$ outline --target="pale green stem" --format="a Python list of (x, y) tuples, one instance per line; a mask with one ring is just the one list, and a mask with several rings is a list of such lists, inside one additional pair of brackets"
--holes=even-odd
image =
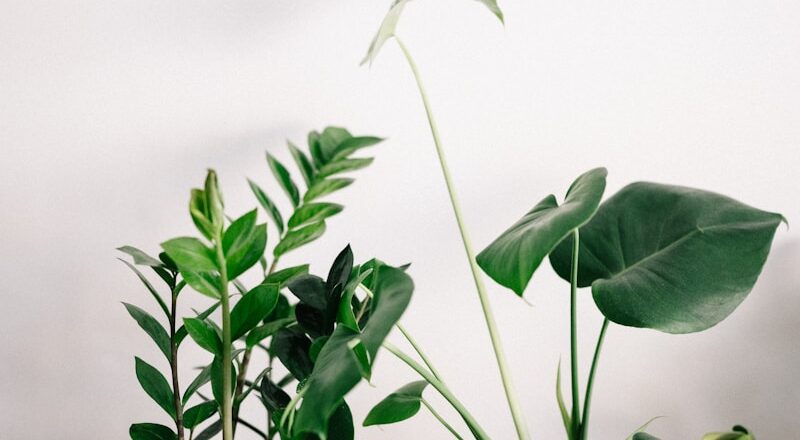
[(282, 428), (286, 423), (288, 418), (290, 420), (290, 414), (293, 414), (295, 408), (304, 395), (308, 390), (308, 388), (303, 388), (291, 399), (289, 403), (284, 410), (284, 411), (279, 422), (279, 428)]
[(399, 38), (395, 36), (396, 41), (404, 54), (415, 78), (427, 116), (441, 168), (452, 206), (480, 301), (494, 351), (508, 403), (518, 436), (519, 440), (526, 440), (530, 438), (514, 388), (497, 327), (485, 287), (483, 283), (464, 221), (447, 164), (438, 131), (428, 98), (417, 67), (409, 51)]
[(436, 389), (453, 407), (461, 416), (477, 440), (490, 440), (488, 436), (469, 412), (463, 405), (452, 393), (446, 385), (434, 376), (431, 372), (411, 358), (401, 350), (389, 342), (384, 340), (383, 347), (385, 348), (413, 369)]
[(580, 440), (586, 440), (588, 437), (588, 425), (594, 380), (597, 366), (609, 321), (606, 317), (604, 319), (598, 339), (588, 379), (584, 402), (584, 407), (583, 418), (581, 426)]
[(222, 365), (223, 369), (222, 374), (222, 394), (221, 415), (223, 423), (223, 440), (233, 440), (232, 391), (231, 373), (232, 355), (231, 349), (232, 341), (230, 323), (230, 310), (228, 290), (228, 281), (226, 263), (222, 247), (222, 240), (218, 236), (215, 245), (216, 249), (217, 263), (219, 268), (221, 292), (222, 336)]
[(453, 427), (432, 407), (428, 401), (421, 397), (421, 402), (440, 423), (456, 438), (459, 440), (464, 440)]
[(573, 233), (573, 244), (570, 283), (570, 333), (571, 355), (571, 371), (572, 405), (572, 430), (573, 438), (579, 438), (581, 425), (578, 374), (577, 343), (577, 281), (578, 267), (579, 245), (579, 232), (576, 228)]

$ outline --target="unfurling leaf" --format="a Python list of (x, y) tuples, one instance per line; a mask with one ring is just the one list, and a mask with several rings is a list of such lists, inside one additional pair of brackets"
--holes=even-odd
[(417, 414), (421, 406), (422, 395), (428, 383), (425, 381), (417, 381), (405, 385), (388, 396), (371, 409), (364, 421), (363, 426), (381, 425), (395, 423), (406, 420)]
[[(600, 310), (608, 319), (621, 325), (650, 328), (669, 333), (687, 333), (705, 330), (726, 318), (744, 299), (753, 287), (767, 258), (776, 229), (783, 220), (781, 215), (759, 210), (722, 195), (696, 189), (652, 183), (638, 182), (627, 186), (601, 205), (594, 217), (580, 229), (580, 247), (578, 273), (578, 286), (592, 286), (593, 299)], [(572, 237), (568, 237), (551, 253), (550, 260), (558, 275), (568, 281), (571, 262)]]
[(176, 410), (171, 387), (165, 378), (158, 370), (136, 356), (135, 360), (136, 362), (135, 368), (137, 378), (141, 386), (148, 395), (163, 409), (174, 419), (176, 416)]

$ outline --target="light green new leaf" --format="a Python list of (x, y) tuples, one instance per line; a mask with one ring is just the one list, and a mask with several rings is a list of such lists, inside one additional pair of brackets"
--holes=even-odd
[(403, 10), (409, 0), (395, 0), (384, 18), (363, 59), (360, 64), (362, 65), (368, 62), (371, 64), (377, 56), (384, 43), (389, 39), (394, 36), (396, 29), (398, 23)]
[(341, 205), (332, 203), (321, 203), (310, 203), (302, 206), (294, 212), (287, 225), (292, 229), (294, 229), (324, 220), (341, 212), (345, 208)]
[(323, 235), (326, 229), (325, 222), (318, 222), (293, 231), (288, 232), (283, 239), (278, 244), (273, 251), (274, 256), (278, 257), (290, 251), (313, 241)]
[(257, 210), (252, 210), (233, 222), (224, 233), (222, 244), (226, 262), (228, 279), (234, 279), (256, 264), (263, 255), (266, 244), (266, 224), (256, 225)]
[(150, 256), (144, 252), (139, 249), (132, 246), (128, 246), (126, 245), (116, 249), (129, 255), (134, 258), (134, 263), (138, 265), (143, 265), (158, 268), (165, 266), (161, 261), (155, 258)]
[(269, 166), (274, 176), (281, 186), (291, 201), (294, 207), (297, 207), (299, 203), (299, 192), (288, 170), (278, 160), (268, 153), (266, 155)]
[(136, 321), (143, 330), (149, 335), (169, 361), (171, 360), (171, 344), (169, 335), (162, 325), (153, 317), (148, 313), (142, 309), (130, 304), (122, 302), (132, 318)]
[(281, 214), (277, 207), (274, 203), (258, 185), (252, 181), (248, 179), (248, 183), (256, 198), (267, 213), (272, 218), (279, 233), (282, 234), (284, 229), (283, 219)]
[[(727, 317), (744, 299), (753, 287), (767, 258), (776, 229), (783, 220), (781, 215), (759, 210), (722, 195), (696, 189), (652, 183), (639, 182), (626, 186), (601, 206), (592, 220), (580, 229), (580, 246), (578, 278), (578, 286), (591, 286), (594, 301), (602, 313), (613, 322), (628, 326), (650, 328), (670, 333), (687, 333), (705, 330)], [(554, 269), (565, 280), (569, 279), (571, 260), (572, 238), (568, 237), (549, 256)]]
[(249, 331), (259, 324), (272, 310), (275, 306), (279, 297), (278, 285), (274, 284), (261, 284), (252, 289), (241, 298), (234, 307), (231, 313), (231, 338), (235, 340), (243, 336)]
[(137, 378), (141, 386), (148, 395), (175, 420), (176, 415), (176, 410), (173, 398), (173, 393), (169, 384), (162, 374), (156, 369), (141, 359), (137, 357), (135, 359), (135, 369)]
[(295, 421), (294, 435), (311, 434), (323, 437), (327, 429), (328, 420), (343, 400), (344, 396), (362, 379), (359, 369), (348, 345), (351, 340), (359, 337), (371, 359), (374, 359), (382, 343), (409, 304), (413, 289), (413, 283), (410, 277), (400, 269), (381, 265), (376, 271), (374, 290), (370, 318), (360, 334), (345, 326), (338, 326), (320, 352), (312, 373), (307, 381), (303, 403), (298, 412)]
[(209, 240), (213, 239), (214, 226), (210, 222), (208, 218), (206, 195), (202, 189), (195, 189), (197, 188), (191, 190), (189, 209), (193, 222), (201, 234)]
[(147, 423), (141, 423), (137, 424), (130, 425), (129, 433), (131, 440), (177, 440), (177, 435), (168, 427), (159, 424)]
[(224, 206), (222, 195), (219, 189), (218, 180), (216, 173), (213, 169), (209, 169), (207, 175), (204, 186), (205, 206), (208, 221), (212, 227), (212, 237), (215, 237), (222, 229), (225, 221)]
[(755, 440), (755, 436), (754, 436), (744, 427), (740, 425), (737, 425), (733, 427), (731, 432), (717, 432), (705, 434), (701, 440)]
[(405, 385), (388, 396), (371, 409), (364, 421), (363, 426), (381, 425), (395, 423), (406, 420), (417, 414), (421, 406), (422, 395), (428, 384), (426, 381), (417, 381)]
[(220, 299), (221, 280), (218, 275), (205, 272), (199, 272), (181, 271), (181, 274), (188, 285), (189, 285), (200, 293), (215, 299)]
[(207, 320), (196, 318), (183, 318), (184, 326), (193, 340), (202, 348), (216, 355), (222, 354), (222, 342), (215, 328)]
[(188, 429), (192, 430), (199, 425), (208, 419), (217, 412), (218, 406), (217, 402), (213, 401), (206, 401), (186, 410), (184, 414), (184, 426)]
[(600, 203), (605, 188), (607, 172), (605, 168), (596, 168), (583, 174), (576, 179), (568, 190), (563, 204), (558, 206), (555, 197), (551, 195), (542, 200), (520, 220), (504, 232), (476, 257), (478, 264), (489, 276), (500, 284), (511, 289), (518, 295), (522, 295), (533, 274), (547, 255), (572, 231), (589, 221)]
[(372, 136), (359, 136), (357, 137), (351, 137), (342, 141), (336, 148), (335, 152), (330, 160), (331, 164), (332, 163), (346, 159), (348, 156), (361, 149), (375, 145), (383, 141), (383, 138)]
[(304, 197), (304, 202), (309, 202), (315, 199), (339, 190), (348, 186), (354, 182), (354, 179), (348, 178), (327, 178), (329, 179), (318, 180), (306, 193)]
[(293, 158), (308, 188), (315, 182), (315, 169), (307, 156), (296, 146), (292, 142), (288, 142), (288, 147)]
[(212, 272), (217, 270), (214, 252), (195, 237), (181, 237), (169, 240), (161, 244), (162, 248), (166, 251), (167, 255), (176, 263), (181, 271), (202, 272)]
[(325, 165), (320, 169), (318, 174), (319, 178), (325, 178), (337, 174), (358, 170), (369, 166), (374, 160), (374, 158), (352, 158), (350, 159), (344, 159), (329, 163)]

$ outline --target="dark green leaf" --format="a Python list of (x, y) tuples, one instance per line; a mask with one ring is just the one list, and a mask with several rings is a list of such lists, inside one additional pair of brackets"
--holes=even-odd
[(288, 147), (295, 162), (302, 175), (307, 187), (309, 187), (315, 182), (315, 170), (308, 157), (298, 148), (292, 143), (288, 141)]
[(318, 169), (323, 166), (326, 162), (322, 154), (320, 142), (320, 134), (315, 131), (311, 131), (308, 135), (308, 144), (315, 167)]
[(222, 352), (222, 342), (216, 330), (207, 320), (195, 318), (184, 318), (184, 326), (193, 340), (202, 348), (210, 352), (215, 355), (220, 355)]
[(354, 440), (354, 427), (352, 415), (348, 405), (344, 402), (342, 402), (329, 419), (328, 426), (327, 439), (334, 440)]
[(131, 440), (177, 440), (177, 435), (169, 428), (160, 424), (146, 423), (141, 423), (137, 424), (130, 425), (129, 433)]
[[(215, 357), (211, 365), (211, 377), (212, 393), (216, 401), (221, 405), (222, 403), (223, 381), (223, 364), (221, 356), (215, 356)], [(231, 372), (231, 391), (234, 391), (236, 383), (236, 369), (232, 362), (230, 370)]]
[(328, 335), (333, 331), (333, 326), (326, 326), (325, 311), (313, 307), (306, 303), (298, 303), (295, 308), (295, 317), (300, 327), (312, 338), (317, 338), (321, 336)]
[[(651, 328), (670, 333), (685, 333), (701, 331), (715, 325), (729, 315), (750, 292), (766, 260), (776, 229), (783, 219), (780, 215), (759, 210), (718, 194), (690, 188), (639, 182), (625, 187), (601, 206), (592, 220), (580, 229), (580, 244), (578, 286), (591, 286), (594, 300), (601, 312), (612, 321), (627, 326)], [(551, 255), (551, 263), (561, 278), (568, 279), (571, 258), (572, 240), (569, 236)]]
[(605, 188), (607, 172), (605, 168), (596, 168), (583, 174), (576, 179), (569, 189), (563, 204), (559, 207), (555, 197), (551, 195), (542, 200), (520, 220), (504, 232), (477, 256), (477, 262), (488, 275), (500, 284), (511, 289), (518, 295), (522, 295), (533, 274), (547, 255), (571, 232), (587, 222), (597, 210)]
[(200, 371), (200, 372), (185, 390), (182, 400), (182, 403), (185, 405), (194, 393), (201, 387), (210, 381), (211, 377), (211, 371), (212, 365), (210, 364)]
[(167, 318), (169, 319), (171, 315), (170, 311), (166, 304), (157, 291), (152, 285), (149, 281), (135, 266), (124, 260), (119, 259), (119, 261), (123, 262), (126, 266), (134, 272), (140, 280), (145, 286), (148, 291), (156, 300)]
[(284, 318), (272, 321), (254, 328), (248, 334), (246, 340), (247, 349), (255, 346), (259, 343), (279, 330), (296, 321), (292, 318)]
[(206, 401), (186, 410), (184, 414), (184, 426), (188, 429), (192, 430), (199, 425), (208, 419), (217, 412), (218, 404), (214, 401)]
[(336, 174), (358, 170), (368, 166), (375, 160), (372, 158), (354, 158), (350, 159), (344, 159), (329, 163), (321, 168), (318, 175), (320, 179)]
[[(326, 282), (326, 289), (329, 293), (333, 291), (334, 287), (338, 285), (344, 287), (350, 278), (353, 267), (353, 254), (349, 243), (336, 257), (329, 271)], [(336, 300), (336, 304), (338, 307), (338, 297)]]
[(353, 338), (346, 344), (351, 354), (356, 361), (356, 365), (358, 366), (358, 370), (362, 377), (369, 382), (371, 380), (372, 368), (372, 360), (370, 355), (367, 351), (361, 340), (358, 338)]
[(317, 359), (319, 354), (324, 346), (327, 342), (330, 336), (326, 335), (317, 338), (313, 341), (311, 346), (309, 349), (309, 355), (313, 363), (315, 363)]
[(131, 317), (135, 320), (144, 331), (149, 335), (169, 361), (171, 360), (171, 343), (169, 335), (162, 325), (153, 317), (145, 311), (133, 305), (127, 303), (123, 303)]
[(381, 425), (394, 423), (406, 420), (417, 414), (421, 406), (422, 395), (428, 383), (425, 381), (417, 381), (408, 384), (402, 387), (388, 396), (376, 405), (368, 414), (363, 423), (363, 426)]
[(257, 286), (241, 297), (231, 312), (231, 336), (234, 341), (243, 336), (249, 331), (259, 324), (272, 310), (276, 305), (278, 298), (278, 286), (274, 284), (262, 284)]
[(210, 440), (220, 432), (222, 431), (222, 420), (218, 419), (202, 431), (196, 436), (195, 435), (194, 440)]
[(283, 234), (284, 228), (283, 219), (281, 214), (277, 207), (274, 203), (258, 185), (252, 181), (248, 179), (249, 186), (257, 199), (263, 208), (270, 216), (274, 222), (279, 234)]
[(330, 162), (337, 162), (347, 158), (348, 156), (361, 149), (375, 145), (383, 141), (384, 139), (372, 136), (362, 136), (358, 137), (352, 137), (344, 140), (337, 146), (336, 151)]
[(371, 359), (375, 357), (380, 346), (408, 305), (413, 289), (413, 283), (408, 275), (396, 268), (382, 266), (377, 269), (378, 274), (373, 298), (372, 316), (360, 334), (344, 326), (338, 326), (320, 353), (313, 372), (308, 380), (302, 405), (297, 414), (294, 425), (296, 434), (306, 433), (320, 436), (327, 432), (327, 421), (340, 404), (346, 393), (350, 391), (361, 379), (356, 361), (347, 345), (351, 339), (359, 337)]
[(263, 283), (266, 284), (277, 284), (282, 286), (298, 276), (308, 273), (309, 265), (305, 264), (303, 265), (295, 266), (277, 271), (267, 276)]
[(308, 203), (313, 200), (339, 190), (348, 186), (354, 182), (354, 180), (349, 178), (329, 178), (327, 179), (319, 180), (310, 188), (309, 188), (304, 197), (304, 202)]
[(341, 144), (352, 137), (348, 130), (338, 127), (329, 126), (324, 129), (319, 138), (319, 142), (321, 153), (325, 163), (330, 162)]
[(326, 227), (324, 222), (319, 222), (303, 227), (303, 228), (288, 232), (282, 240), (278, 244), (273, 251), (274, 257), (279, 257), (294, 249), (302, 246), (315, 240), (324, 234)]
[(175, 404), (173, 400), (173, 392), (168, 382), (158, 370), (136, 356), (135, 360), (136, 362), (135, 368), (137, 378), (141, 386), (148, 395), (174, 419), (176, 414)]
[(292, 308), (293, 306), (289, 304), (288, 300), (285, 295), (279, 294), (278, 300), (274, 309), (270, 313), (263, 321), (265, 324), (283, 319), (288, 318), (292, 315)]
[(272, 339), (271, 348), (275, 355), (293, 376), (299, 380), (303, 380), (309, 376), (313, 368), (313, 363), (309, 356), (309, 350), (311, 343), (307, 336), (296, 328), (283, 328), (274, 334)]
[(192, 237), (179, 237), (168, 241), (161, 244), (171, 259), (175, 261), (181, 271), (202, 272), (209, 272), (216, 271), (217, 267), (215, 261), (215, 256), (213, 250), (204, 245), (200, 240)]
[(339, 302), (339, 307), (336, 320), (339, 322), (355, 331), (360, 331), (353, 307), (353, 299), (355, 294), (355, 290), (358, 285), (365, 281), (367, 277), (371, 274), (373, 268), (368, 268), (365, 270), (361, 270), (358, 276), (348, 282), (343, 292), (343, 294)]
[(289, 395), (276, 385), (266, 376), (264, 376), (261, 382), (260, 391), (263, 403), (267, 409), (271, 412), (282, 410), (290, 403), (290, 399)]
[(293, 229), (322, 221), (341, 212), (345, 208), (341, 205), (332, 203), (310, 203), (302, 206), (294, 212), (288, 222), (288, 226)]
[(643, 432), (638, 432), (633, 435), (632, 439), (635, 440), (660, 440), (660, 439), (647, 433)]
[(295, 277), (287, 286), (294, 296), (295, 296), (303, 302), (312, 307), (319, 310), (325, 310), (327, 307), (326, 284), (321, 278), (314, 275), (307, 274)]
[(129, 255), (134, 258), (134, 263), (138, 265), (144, 265), (152, 267), (163, 267), (164, 265), (161, 261), (148, 255), (139, 249), (132, 246), (123, 246), (116, 249)]
[(384, 18), (376, 34), (371, 43), (365, 56), (361, 62), (362, 65), (368, 62), (372, 64), (377, 55), (384, 44), (388, 39), (394, 36), (398, 22), (400, 18), (403, 9), (409, 0), (395, 0), (392, 5), (389, 11)]
[(299, 205), (300, 198), (298, 189), (293, 181), (289, 172), (278, 160), (274, 158), (271, 154), (267, 153), (267, 160), (270, 168), (273, 174), (295, 207)]

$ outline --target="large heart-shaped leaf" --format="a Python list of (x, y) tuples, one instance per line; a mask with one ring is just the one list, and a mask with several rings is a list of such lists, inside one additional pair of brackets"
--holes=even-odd
[(541, 201), (521, 219), (502, 234), (476, 257), (479, 266), (492, 278), (500, 284), (511, 289), (518, 295), (522, 295), (533, 274), (547, 255), (572, 231), (589, 221), (600, 203), (605, 188), (607, 172), (605, 168), (596, 168), (583, 174), (576, 179), (568, 190), (563, 204), (559, 207), (554, 196), (550, 195)]
[(408, 384), (400, 388), (388, 396), (371, 409), (363, 423), (363, 426), (390, 424), (406, 420), (416, 415), (421, 406), (423, 392), (429, 382), (425, 381), (417, 381)]
[[(696, 189), (652, 183), (640, 182), (625, 187), (601, 206), (591, 221), (580, 229), (578, 285), (582, 287), (591, 285), (594, 300), (601, 312), (612, 321), (627, 326), (651, 328), (670, 333), (685, 333), (701, 331), (716, 324), (725, 318), (743, 301), (754, 285), (766, 260), (776, 229), (783, 219), (781, 215), (759, 210), (722, 195)], [(572, 238), (568, 237), (551, 253), (551, 264), (562, 278), (569, 279), (571, 259)]]
[(362, 378), (357, 362), (347, 344), (352, 340), (359, 337), (370, 358), (374, 359), (381, 345), (391, 329), (400, 318), (410, 301), (413, 290), (413, 283), (410, 277), (399, 269), (387, 266), (381, 266), (376, 269), (377, 274), (371, 311), (371, 317), (360, 334), (346, 326), (338, 326), (319, 354), (317, 361), (304, 389), (308, 390), (304, 396), (303, 402), (297, 414), (294, 427), (294, 435), (313, 434), (324, 438), (327, 428), (328, 421), (342, 402), (344, 397)]

